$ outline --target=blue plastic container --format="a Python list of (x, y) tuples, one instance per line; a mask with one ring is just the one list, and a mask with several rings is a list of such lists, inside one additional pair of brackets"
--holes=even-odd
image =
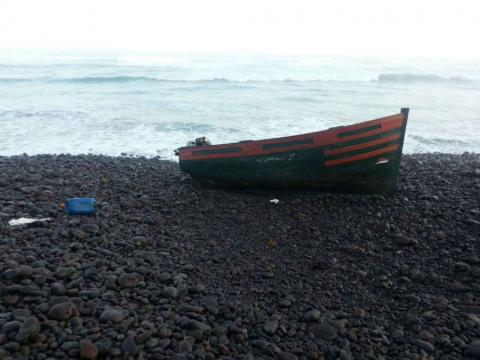
[(72, 215), (89, 215), (94, 214), (96, 210), (95, 205), (96, 200), (93, 198), (70, 198), (65, 201), (65, 210), (67, 214)]

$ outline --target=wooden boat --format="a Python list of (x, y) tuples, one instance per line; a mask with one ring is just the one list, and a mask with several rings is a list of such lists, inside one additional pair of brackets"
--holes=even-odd
[(404, 141), (409, 109), (404, 107), (400, 113), (385, 117), (348, 126), (341, 126), (322, 131), (286, 137), (207, 146), (187, 146), (178, 149), (179, 163), (181, 170), (191, 175), (195, 179), (205, 184), (234, 188), (320, 189), (327, 191), (374, 193), (387, 194), (395, 190)]

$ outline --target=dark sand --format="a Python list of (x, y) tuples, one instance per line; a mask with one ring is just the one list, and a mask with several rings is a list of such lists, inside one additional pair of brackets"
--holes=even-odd
[[(392, 197), (335, 194), (274, 192), (268, 193), (237, 192), (203, 188), (178, 171), (177, 164), (156, 159), (86, 156), (0, 157), (0, 359), (13, 358), (49, 359), (58, 358), (209, 359), (455, 359), (480, 357), (480, 292), (480, 155), (404, 155), (399, 181), (399, 191)], [(98, 198), (99, 210), (95, 216), (87, 217), (65, 215), (58, 205), (72, 196)], [(52, 221), (43, 225), (12, 227), (6, 221), (23, 216), (52, 217)], [(281, 200), (277, 205), (269, 202), (274, 198)]]

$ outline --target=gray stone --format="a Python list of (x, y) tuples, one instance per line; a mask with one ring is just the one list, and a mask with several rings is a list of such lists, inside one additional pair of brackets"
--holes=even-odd
[(342, 349), (341, 349), (339, 353), (339, 359), (342, 360), (351, 360), (351, 356), (346, 350)]
[(70, 302), (63, 302), (65, 303), (60, 303), (52, 306), (49, 311), (47, 315), (50, 319), (52, 319), (60, 321), (64, 321), (69, 319), (75, 315), (78, 311), (76, 306), (74, 303)]
[(298, 357), (292, 353), (288, 352), (283, 352), (283, 351), (278, 354), (278, 359), (281, 360), (298, 360)]
[(318, 321), (320, 319), (321, 313), (320, 311), (316, 309), (311, 309), (313, 310), (308, 311), (304, 316), (305, 321), (310, 322)]
[(26, 265), (20, 265), (16, 270), (16, 279), (25, 279), (33, 277), (33, 270), (30, 266)]
[(467, 313), (480, 314), (480, 306), (476, 305), (458, 305), (457, 308), (460, 311), (464, 313)]
[(110, 309), (108, 309), (104, 310), (100, 317), (101, 322), (102, 321), (111, 321), (115, 323), (118, 323), (122, 321), (126, 318), (127, 314), (123, 309), (113, 308)]
[(400, 329), (397, 329), (393, 330), (391, 335), (393, 339), (400, 339), (404, 337), (405, 335), (404, 336), (404, 331)]
[(167, 287), (163, 289), (162, 294), (164, 297), (173, 299), (178, 297), (179, 296), (179, 292), (177, 288), (173, 287)]
[(412, 345), (413, 344), (425, 351), (429, 353), (433, 353), (435, 350), (435, 346), (427, 341), (425, 341), (420, 339), (416, 339), (412, 341)]
[(186, 340), (183, 340), (179, 342), (179, 344), (180, 352), (189, 353), (193, 352), (192, 351), (192, 344), (190, 341)]
[(62, 343), (61, 348), (63, 351), (68, 352), (74, 350), (78, 350), (79, 348), (79, 342), (75, 341), (66, 341)]
[(20, 348), (20, 344), (17, 342), (10, 342), (6, 344), (5, 343), (4, 348), (7, 350), (11, 352), (14, 352), (19, 350)]
[(81, 359), (90, 360), (94, 360), (97, 358), (98, 354), (98, 350), (95, 344), (94, 344), (88, 339), (84, 339), (80, 341), (80, 357)]
[(165, 349), (169, 347), (171, 343), (171, 340), (169, 339), (160, 339), (158, 342), (158, 346), (163, 349)]
[(141, 344), (145, 343), (146, 342), (151, 338), (152, 334), (152, 332), (148, 330), (147, 330), (137, 335), (135, 339), (136, 343)]
[(125, 355), (136, 355), (138, 350), (135, 341), (132, 337), (128, 336), (128, 338), (127, 336), (123, 342), (122, 341), (121, 348), (122, 350)]
[(197, 294), (205, 292), (206, 288), (205, 285), (199, 283), (195, 285), (190, 287), (189, 290), (192, 294)]
[(78, 293), (79, 296), (81, 297), (85, 297), (89, 299), (94, 299), (98, 297), (99, 295), (99, 290), (97, 289), (92, 289), (88, 290), (83, 290)]
[(148, 340), (145, 344), (146, 347), (148, 348), (152, 348), (156, 347), (159, 343), (159, 339), (155, 338), (152, 338)]
[(88, 233), (94, 234), (99, 232), (99, 227), (95, 224), (84, 224), (81, 226), (81, 230)]
[(255, 347), (257, 347), (261, 349), (265, 348), (270, 344), (266, 341), (261, 339), (255, 339), (250, 341), (250, 343)]
[(60, 267), (56, 270), (55, 274), (58, 279), (64, 279), (66, 278), (75, 272), (77, 270), (73, 267)]
[(71, 230), (71, 234), (76, 238), (82, 240), (86, 239), (89, 236), (84, 231), (80, 229), (75, 228)]
[(18, 308), (20, 309), (15, 309), (12, 311), (12, 315), (13, 315), (15, 319), (25, 319), (31, 315), (31, 311), (28, 309), (22, 308)]
[(310, 332), (316, 337), (325, 340), (331, 340), (335, 339), (338, 335), (336, 330), (334, 327), (327, 323), (322, 323), (317, 325), (313, 325), (309, 327), (309, 332)]
[(468, 350), (471, 355), (478, 359), (480, 359), (480, 339), (475, 339), (477, 340), (473, 340), (468, 346)]
[(217, 336), (227, 335), (228, 329), (226, 327), (222, 326), (217, 326), (213, 328), (213, 334)]
[(136, 236), (133, 238), (134, 244), (140, 246), (144, 246), (149, 244), (149, 240), (144, 236)]
[(269, 320), (264, 324), (263, 328), (265, 332), (272, 335), (275, 334), (278, 328), (278, 322), (275, 320)]
[(406, 246), (411, 246), (418, 245), (418, 241), (415, 239), (408, 237), (400, 235), (398, 235), (394, 237), (394, 241), (397, 245)]
[(124, 288), (133, 288), (137, 286), (141, 279), (140, 278), (137, 274), (131, 273), (123, 273), (123, 274), (119, 276), (118, 280), (117, 280), (119, 285)]
[(66, 291), (65, 286), (60, 282), (56, 282), (51, 285), (51, 287), (52, 293), (55, 295), (64, 295)]
[(36, 316), (31, 316), (24, 321), (20, 327), (20, 328), (16, 336), (16, 341), (20, 343), (24, 343), (32, 339), (40, 332), (41, 326), (39, 321)]
[(7, 334), (14, 331), (18, 331), (21, 325), (20, 321), (14, 320), (13, 321), (7, 322), (2, 326), (2, 333)]
[(107, 289), (114, 290), (117, 288), (117, 284), (116, 283), (117, 277), (114, 275), (107, 275), (105, 279), (105, 286)]

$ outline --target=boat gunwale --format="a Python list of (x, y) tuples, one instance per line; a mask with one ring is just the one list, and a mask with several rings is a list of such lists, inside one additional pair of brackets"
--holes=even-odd
[[(384, 117), (344, 126), (335, 127), (319, 131), (282, 137), (220, 144), (205, 146), (192, 146), (179, 148), (179, 161), (186, 161), (206, 160), (218, 158), (232, 158), (256, 156), (264, 154), (275, 154), (295, 150), (299, 150), (311, 148), (326, 147), (337, 144), (367, 137), (374, 136), (390, 131), (398, 130), (401, 135), (400, 139), (403, 144), (404, 132), (407, 118), (402, 109), (402, 112)], [(312, 141), (306, 144), (302, 144), (282, 147), (281, 143), (288, 143), (297, 141), (312, 138)], [(234, 147), (240, 149), (240, 151), (221, 153), (221, 150), (227, 150)], [(360, 130), (371, 127), (378, 124), (382, 125), (359, 133), (355, 130)], [(348, 133), (352, 131), (356, 133), (345, 136), (339, 136), (339, 134)], [(265, 146), (279, 144), (265, 149)], [(200, 152), (203, 154), (195, 154), (195, 152)], [(213, 153), (208, 154), (209, 150)]]

